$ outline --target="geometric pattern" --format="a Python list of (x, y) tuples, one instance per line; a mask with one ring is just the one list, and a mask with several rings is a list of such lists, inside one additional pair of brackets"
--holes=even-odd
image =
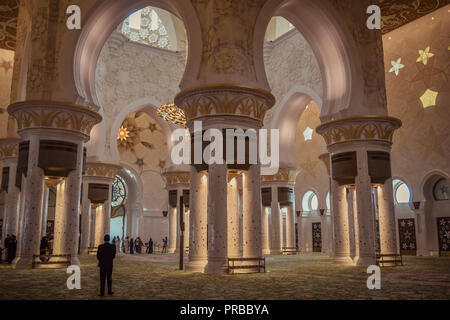
[(408, 219), (398, 219), (399, 235), (400, 249), (401, 255), (415, 255), (417, 248), (416, 238), (415, 225), (415, 221), (412, 217)]
[(440, 255), (450, 256), (450, 217), (440, 217), (442, 218), (437, 218), (438, 228), (439, 245)]
[(312, 234), (313, 248), (313, 252), (321, 252), (322, 250), (322, 240), (321, 223), (312, 223)]

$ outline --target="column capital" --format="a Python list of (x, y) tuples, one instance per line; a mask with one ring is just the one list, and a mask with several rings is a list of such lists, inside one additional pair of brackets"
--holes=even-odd
[(0, 139), (0, 160), (4, 161), (8, 158), (17, 158), (18, 154), (18, 149), (19, 143), (23, 141), (21, 138), (3, 138), (5, 139)]
[(363, 141), (377, 141), (391, 145), (393, 136), (395, 130), (401, 127), (402, 123), (399, 119), (393, 117), (377, 115), (361, 115), (336, 119), (324, 122), (316, 128), (316, 132), (324, 137), (325, 141), (327, 144), (328, 148), (337, 144), (348, 142)]
[(245, 85), (231, 84), (211, 84), (187, 89), (179, 93), (175, 98), (175, 103), (185, 111), (188, 123), (197, 120), (206, 119), (217, 116), (229, 116), (238, 117), (247, 120), (252, 120), (257, 122), (256, 127), (261, 127), (266, 111), (270, 109), (275, 103), (275, 98), (271, 93), (265, 90)]
[(184, 188), (189, 189), (190, 177), (190, 171), (178, 170), (174, 171), (166, 171), (162, 174), (166, 179), (166, 189), (171, 189)]
[(47, 133), (52, 133), (60, 137), (64, 137), (64, 135), (80, 137), (85, 141), (88, 141), (90, 132), (94, 125), (101, 122), (102, 116), (91, 108), (66, 102), (38, 100), (30, 100), (15, 103), (10, 105), (7, 110), (9, 114), (13, 116), (17, 121), (18, 127), (18, 134), (25, 137), (33, 133), (42, 134), (42, 132)]
[(110, 180), (114, 180), (114, 179), (116, 175), (122, 168), (120, 165), (111, 163), (103, 162), (87, 162), (86, 165), (86, 169), (82, 179), (97, 178)]
[(295, 167), (291, 167), (285, 166), (287, 167), (280, 167), (277, 173), (273, 175), (262, 175), (261, 177), (261, 181), (263, 186), (268, 186), (273, 184), (274, 183), (280, 183), (285, 184), (294, 185), (297, 176), (300, 172), (300, 170)]

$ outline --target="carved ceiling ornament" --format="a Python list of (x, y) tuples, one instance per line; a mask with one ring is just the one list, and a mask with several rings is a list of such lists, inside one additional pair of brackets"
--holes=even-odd
[(188, 121), (189, 122), (201, 117), (219, 115), (235, 115), (249, 117), (262, 122), (266, 112), (275, 104), (275, 98), (270, 92), (260, 89), (242, 85), (222, 84), (210, 85), (188, 89), (178, 94), (175, 98), (175, 104), (184, 110)]
[(122, 167), (116, 164), (104, 162), (87, 162), (86, 165), (86, 169), (84, 175), (86, 177), (95, 177), (113, 179), (115, 178), (117, 174), (122, 168)]
[(392, 144), (393, 135), (395, 130), (401, 127), (402, 123), (399, 119), (385, 116), (368, 115), (366, 116), (360, 116), (350, 117), (327, 121), (316, 128), (316, 132), (324, 137), (328, 147), (336, 143), (361, 140), (374, 140), (383, 141)]
[(163, 173), (163, 175), (166, 179), (166, 188), (169, 189), (173, 188), (177, 185), (189, 185), (190, 179), (190, 172), (188, 171), (167, 171)]
[(273, 175), (262, 175), (261, 178), (261, 182), (278, 182), (295, 183), (296, 178), (300, 171), (297, 168), (293, 167), (280, 167), (277, 173)]
[(24, 131), (35, 129), (43, 129), (56, 130), (80, 134), (88, 141), (91, 128), (102, 120), (102, 116), (95, 111), (87, 107), (68, 103), (51, 101), (38, 101), (28, 101), (18, 102), (10, 105), (7, 110), (17, 121), (19, 134)]
[(0, 160), (3, 159), (13, 157), (17, 157), (18, 155), (18, 149), (19, 143), (24, 140), (17, 138), (3, 138), (5, 139), (0, 139)]

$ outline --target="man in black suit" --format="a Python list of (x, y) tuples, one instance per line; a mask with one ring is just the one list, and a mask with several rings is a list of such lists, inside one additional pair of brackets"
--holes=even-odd
[(100, 292), (99, 296), (104, 296), (105, 290), (105, 279), (107, 279), (108, 290), (108, 294), (113, 295), (112, 288), (112, 282), (113, 260), (115, 258), (116, 250), (115, 245), (110, 244), (110, 237), (108, 234), (104, 236), (104, 244), (100, 245), (97, 252), (97, 258), (99, 262), (98, 265), (100, 268)]

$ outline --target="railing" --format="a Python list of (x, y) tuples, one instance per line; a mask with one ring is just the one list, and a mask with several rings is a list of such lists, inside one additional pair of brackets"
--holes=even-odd
[(88, 254), (96, 254), (98, 250), (98, 247), (88, 247)]
[(392, 264), (395, 266), (403, 266), (402, 257), (402, 255), (400, 254), (383, 254), (377, 253), (376, 256), (376, 262), (378, 266), (383, 267), (384, 267), (384, 264)]
[[(262, 269), (264, 273), (266, 272), (265, 261), (265, 257), (261, 257), (263, 258), (228, 258), (228, 271), (230, 274), (234, 274), (236, 269), (255, 269), (254, 273), (260, 273)], [(242, 264), (236, 265), (235, 262), (248, 262), (248, 261), (252, 262), (256, 262), (253, 264)], [(255, 263), (258, 262), (257, 264)]]
[[(54, 255), (52, 254), (45, 254), (43, 255), (33, 255), (33, 259), (32, 266), (33, 268), (42, 267), (48, 267), (69, 266), (71, 262), (71, 255), (69, 254)], [(62, 258), (55, 261), (51, 259), (55, 258)]]
[(287, 255), (296, 255), (297, 253), (297, 248), (295, 247), (283, 247), (282, 250), (282, 254)]

